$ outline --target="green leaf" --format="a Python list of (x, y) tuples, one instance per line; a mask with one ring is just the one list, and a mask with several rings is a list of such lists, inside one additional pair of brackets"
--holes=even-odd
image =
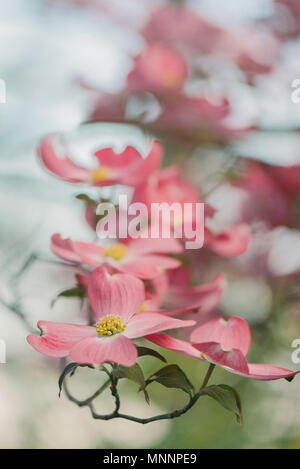
[(60, 376), (58, 381), (59, 389), (59, 396), (60, 398), (63, 383), (67, 375), (73, 376), (75, 372), (78, 367), (87, 367), (93, 369), (95, 368), (95, 366), (90, 364), (80, 364), (73, 362), (72, 362), (67, 365), (66, 366)]
[(146, 390), (145, 389), (146, 384), (144, 374), (141, 367), (136, 363), (136, 364), (131, 367), (127, 367), (120, 365), (118, 367), (114, 372), (115, 376), (119, 379), (122, 378), (126, 378), (135, 383), (139, 385), (139, 391), (143, 391), (144, 393), (145, 399), (148, 404), (150, 404), (150, 401), (149, 396)]
[(132, 381), (141, 386), (144, 386), (145, 382), (145, 380), (143, 372), (140, 366), (136, 363), (136, 364), (130, 367), (127, 367), (120, 365), (118, 367), (115, 371), (115, 376), (118, 378), (126, 378)]
[(69, 297), (67, 298), (77, 297), (82, 299), (85, 295), (85, 289), (80, 285), (63, 291), (59, 293), (53, 301), (52, 300), (51, 306), (53, 307), (58, 298), (63, 297)]
[(88, 196), (87, 194), (82, 193), (77, 195), (76, 196), (77, 199), (82, 201), (90, 208), (95, 210), (98, 204), (98, 202)]
[(71, 363), (69, 363), (64, 369), (62, 373), (59, 378), (58, 382), (59, 388), (59, 397), (60, 397), (64, 380), (69, 373), (72, 377), (79, 365), (80, 367), (80, 365), (74, 362)]
[(194, 394), (194, 388), (192, 384), (186, 375), (180, 367), (175, 364), (171, 364), (173, 365), (168, 365), (159, 370), (153, 374), (147, 379), (146, 384), (147, 385), (155, 381), (166, 387), (171, 388), (175, 388), (180, 389), (190, 395)]
[(242, 412), (241, 401), (239, 395), (235, 389), (225, 384), (215, 385), (209, 386), (201, 390), (201, 395), (206, 395), (214, 399), (222, 406), (226, 409), (232, 412), (236, 415), (237, 421), (240, 425), (242, 422)]
[(167, 362), (165, 358), (160, 354), (156, 351), (147, 347), (137, 347), (139, 357), (144, 356), (152, 356), (164, 362), (165, 363)]

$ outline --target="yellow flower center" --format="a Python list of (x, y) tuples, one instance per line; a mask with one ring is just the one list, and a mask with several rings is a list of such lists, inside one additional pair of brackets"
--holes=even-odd
[(92, 172), (91, 177), (91, 182), (94, 183), (95, 183), (107, 180), (109, 177), (109, 168), (105, 166), (102, 166)]
[(140, 312), (146, 312), (147, 310), (147, 305), (144, 303), (143, 303), (140, 308)]
[(98, 335), (102, 335), (111, 336), (124, 331), (126, 329), (127, 325), (123, 322), (119, 316), (109, 315), (107, 315), (95, 324), (96, 330)]
[(108, 245), (104, 250), (104, 256), (107, 257), (113, 258), (115, 260), (120, 260), (124, 258), (127, 252), (127, 248), (125, 244), (121, 243), (114, 243), (116, 244)]

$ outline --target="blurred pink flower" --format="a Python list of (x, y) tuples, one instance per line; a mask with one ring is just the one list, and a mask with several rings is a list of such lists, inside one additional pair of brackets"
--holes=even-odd
[(239, 256), (244, 253), (247, 249), (249, 245), (252, 235), (249, 226), (245, 223), (240, 223), (218, 233), (214, 233), (206, 227), (205, 230), (205, 246), (208, 247), (217, 254), (224, 257), (235, 257)]
[[(153, 287), (154, 292), (151, 293), (151, 286), (145, 305), (147, 309), (152, 309), (154, 306), (169, 310), (166, 314), (180, 316), (195, 311), (192, 318), (199, 320), (207, 319), (207, 315), (213, 311), (220, 303), (226, 287), (226, 280), (223, 274), (219, 274), (213, 281), (201, 285), (191, 286), (191, 275), (188, 268), (180, 267), (165, 274), (166, 280), (161, 277), (159, 277)], [(160, 287), (157, 292), (156, 286)]]
[(134, 147), (127, 146), (122, 153), (115, 153), (112, 148), (105, 148), (94, 152), (99, 164), (98, 168), (93, 170), (85, 168), (76, 164), (66, 155), (55, 146), (56, 135), (50, 135), (42, 140), (38, 149), (38, 155), (43, 163), (50, 172), (61, 179), (74, 183), (81, 182), (87, 183), (98, 186), (102, 186), (116, 184), (124, 184), (133, 185), (140, 184), (149, 177), (151, 173), (159, 167), (162, 153), (162, 148), (159, 142), (155, 141), (151, 142), (151, 147), (149, 153), (145, 159)]
[(181, 89), (187, 77), (187, 65), (184, 58), (177, 52), (169, 48), (157, 44), (153, 44), (135, 58), (134, 68), (129, 74), (127, 78), (127, 87), (130, 92), (150, 92), (158, 94), (165, 94), (177, 92)]
[(171, 5), (169, 4), (153, 10), (148, 21), (141, 32), (148, 42), (159, 42), (173, 47), (175, 45), (190, 49), (197, 52), (204, 53), (211, 52), (214, 48), (216, 43), (223, 34), (223, 30), (203, 18), (193, 10), (183, 5)]
[(180, 242), (175, 239), (126, 239), (106, 245), (107, 246), (94, 243), (77, 242), (69, 239), (62, 239), (59, 234), (53, 234), (51, 241), (51, 247), (53, 252), (58, 256), (71, 262), (86, 264), (93, 267), (103, 265), (107, 265), (121, 272), (127, 273), (143, 279), (152, 279), (160, 274), (164, 270), (177, 268), (180, 264), (178, 260), (167, 256), (166, 254), (178, 254), (182, 252), (183, 248)]
[(235, 140), (243, 138), (251, 131), (255, 128), (253, 124), (241, 127), (233, 127), (226, 122), (226, 118), (230, 117), (230, 104), (227, 98), (218, 98), (211, 96), (210, 98), (201, 96), (187, 96), (183, 94), (179, 94), (163, 104), (161, 113), (158, 118), (153, 124), (153, 129), (157, 128), (169, 132), (175, 133), (176, 136), (187, 137), (193, 138), (197, 141), (215, 140), (223, 142), (230, 140)]

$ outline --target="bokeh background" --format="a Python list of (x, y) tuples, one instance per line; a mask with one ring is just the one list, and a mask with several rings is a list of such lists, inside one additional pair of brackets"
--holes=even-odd
[[(0, 4), (0, 78), (6, 81), (6, 104), (0, 104), (0, 336), (7, 344), (7, 364), (0, 364), (0, 448), (300, 448), (299, 379), (290, 384), (284, 381), (266, 383), (252, 382), (217, 369), (212, 382), (224, 382), (237, 388), (243, 401), (244, 423), (240, 427), (229, 413), (207, 398), (203, 398), (192, 412), (177, 420), (152, 423), (143, 427), (127, 421), (93, 422), (87, 409), (79, 409), (63, 396), (58, 400), (59, 364), (36, 353), (26, 344), (26, 336), (39, 318), (73, 322), (82, 315), (77, 299), (61, 299), (51, 308), (51, 301), (60, 291), (73, 286), (75, 269), (56, 262), (49, 249), (49, 240), (52, 233), (58, 231), (75, 239), (89, 239), (90, 230), (83, 220), (83, 206), (74, 197), (81, 189), (50, 177), (37, 162), (35, 149), (40, 139), (50, 132), (61, 132), (77, 160), (92, 165), (90, 155), (95, 148), (106, 143), (121, 146), (129, 142), (143, 150), (145, 143), (144, 129), (148, 127), (167, 145), (167, 161), (182, 161), (195, 183), (209, 193), (208, 201), (219, 209), (218, 222), (225, 224), (240, 219), (241, 192), (228, 182), (219, 186), (219, 176), (223, 167), (235, 170), (241, 160), (288, 166), (300, 164), (300, 105), (292, 101), (292, 81), (300, 77), (299, 11), (285, 8), (290, 2), (274, 2), (270, 0), (194, 0), (185, 3), (197, 14), (221, 28), (236, 32), (235, 41), (243, 43), (242, 32), (249, 28), (254, 35), (247, 46), (248, 58), (244, 67), (212, 50), (209, 54), (200, 49), (188, 58), (197, 72), (188, 86), (206, 95), (227, 96), (233, 109), (226, 127), (253, 127), (252, 131), (239, 140), (229, 137), (222, 141), (196, 141), (187, 163), (185, 151), (190, 149), (189, 137), (184, 137), (172, 147), (172, 132), (167, 135), (159, 127), (151, 126), (151, 113), (159, 112), (153, 99), (134, 99), (127, 105), (126, 124), (104, 122), (123, 120), (101, 112), (100, 100), (122, 93), (127, 75), (133, 67), (133, 58), (145, 48), (145, 39), (140, 32), (152, 9), (168, 2), (152, 0), (89, 0), (75, 1), (11, 0)], [(252, 220), (257, 230), (250, 252), (235, 261), (224, 261), (213, 266), (213, 272), (224, 272), (228, 280), (228, 287), (220, 309), (225, 315), (238, 314), (250, 322), (253, 332), (252, 361), (271, 363), (293, 368), (291, 342), (300, 336), (299, 290), (300, 248), (299, 225), (278, 224), (271, 230), (257, 228), (257, 220)], [(167, 391), (158, 385), (151, 385), (151, 407), (147, 406), (133, 384), (122, 382), (123, 410), (142, 416), (149, 416), (183, 404), (185, 396), (179, 391)], [(99, 377), (89, 370), (79, 370), (71, 383), (80, 398), (96, 387)], [(200, 383), (206, 365), (166, 352), (167, 361), (179, 363), (195, 383)], [(157, 368), (157, 364), (145, 356), (142, 363), (149, 374)], [(99, 403), (99, 409), (108, 410), (111, 405), (109, 394), (104, 394)], [(255, 43), (256, 28), (268, 36)], [(264, 268), (257, 268), (263, 258)], [(208, 40), (204, 33), (203, 43)]]

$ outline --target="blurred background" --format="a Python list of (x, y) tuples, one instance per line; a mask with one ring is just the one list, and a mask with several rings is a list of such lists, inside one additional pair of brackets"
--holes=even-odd
[[(300, 213), (300, 98), (295, 80), (300, 79), (300, 9), (298, 0), (229, 0), (222, 2), (215, 0), (173, 1), (149, 0), (11, 0), (0, 5), (0, 79), (6, 83), (5, 103), (0, 103), (0, 338), (6, 342), (6, 364), (0, 364), (0, 448), (300, 448), (299, 379), (290, 384), (284, 381), (264, 383), (246, 380), (217, 369), (212, 382), (223, 382), (236, 387), (243, 399), (244, 425), (237, 425), (232, 415), (207, 398), (203, 398), (191, 412), (177, 420), (157, 422), (144, 426), (125, 421), (93, 422), (87, 409), (79, 409), (63, 396), (58, 400), (59, 363), (38, 354), (27, 345), (26, 336), (40, 319), (70, 322), (82, 321), (82, 313), (78, 299), (61, 298), (51, 307), (51, 302), (59, 292), (73, 286), (76, 268), (58, 263), (49, 250), (50, 236), (55, 232), (78, 239), (91, 240), (91, 230), (84, 221), (82, 202), (73, 197), (84, 189), (55, 179), (46, 173), (36, 159), (36, 147), (42, 137), (53, 132), (61, 133), (74, 160), (92, 166), (92, 150), (106, 144), (120, 148), (129, 142), (143, 151), (149, 132), (165, 144), (167, 163), (180, 163), (186, 176), (218, 211), (213, 222), (221, 228), (244, 220), (252, 226), (253, 239), (247, 252), (235, 260), (199, 257), (199, 275), (202, 281), (210, 280), (213, 274), (223, 272), (229, 282), (219, 311), (226, 315), (238, 314), (250, 322), (253, 333), (253, 343), (249, 359), (295, 369), (300, 366), (292, 362), (292, 341), (300, 337)], [(181, 391), (169, 391), (154, 383), (151, 390), (151, 407), (147, 406), (133, 384), (122, 383), (123, 411), (146, 417), (169, 409), (172, 392), (172, 409), (185, 403)], [(71, 383), (80, 398), (97, 386), (99, 378), (90, 370), (78, 370)], [(179, 363), (196, 384), (200, 382), (206, 367), (198, 362), (170, 353), (164, 353), (169, 362)], [(140, 359), (149, 375), (158, 367), (149, 357)], [(99, 400), (99, 409), (108, 411), (111, 407), (109, 392)], [(89, 189), (89, 194), (96, 197), (96, 189)]]

